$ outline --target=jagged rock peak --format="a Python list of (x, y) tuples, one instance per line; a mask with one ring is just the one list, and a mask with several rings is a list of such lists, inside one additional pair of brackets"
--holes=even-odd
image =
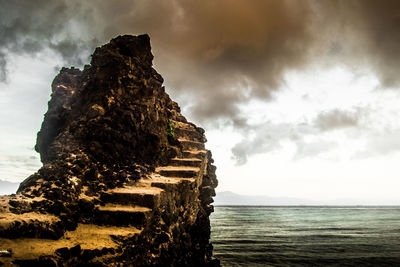
[(163, 86), (163, 79), (152, 66), (152, 56), (149, 35), (132, 36), (126, 35), (117, 37), (94, 51), (90, 65), (86, 65), (83, 70), (62, 68), (52, 83), (52, 95), (37, 140), (35, 148), (40, 154), (43, 165), (37, 172), (22, 182), (16, 195), (0, 197), (0, 249), (8, 258), (0, 258), (0, 263), (25, 266), (34, 265), (64, 266), (88, 264), (95, 266), (111, 266), (109, 264), (171, 266), (218, 265), (218, 261), (212, 259), (212, 246), (210, 242), (210, 225), (209, 216), (213, 209), (212, 203), (217, 183), (211, 152), (205, 149), (204, 130), (189, 122), (181, 115), (179, 105), (170, 99)]
[(103, 66), (108, 63), (104, 58), (127, 57), (132, 58), (136, 58), (140, 59), (141, 63), (144, 65), (151, 67), (152, 65), (153, 56), (151, 52), (150, 37), (146, 34), (142, 35), (136, 36), (127, 35), (119, 36), (113, 39), (107, 44), (101, 47), (97, 48), (92, 56), (91, 65), (96, 67)]

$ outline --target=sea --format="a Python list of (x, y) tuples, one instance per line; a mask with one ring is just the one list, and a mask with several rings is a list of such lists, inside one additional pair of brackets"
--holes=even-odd
[(400, 266), (400, 206), (240, 206), (217, 206), (211, 216), (211, 241), (214, 247), (214, 257), (219, 259), (222, 266)]

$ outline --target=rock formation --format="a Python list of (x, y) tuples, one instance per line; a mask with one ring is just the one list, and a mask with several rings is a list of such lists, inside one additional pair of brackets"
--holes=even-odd
[(212, 204), (217, 181), (210, 151), (205, 150), (204, 130), (189, 122), (181, 115), (179, 106), (171, 100), (162, 85), (163, 79), (152, 67), (150, 40), (147, 35), (135, 36), (120, 36), (94, 51), (90, 65), (85, 66), (83, 70), (63, 68), (53, 82), (51, 99), (37, 138), (36, 149), (40, 154), (44, 166), (21, 183), (16, 195), (0, 197), (0, 265), (11, 266), (148, 266), (217, 266), (219, 261), (212, 259), (212, 246), (209, 242), (210, 234), (209, 214), (214, 210)]

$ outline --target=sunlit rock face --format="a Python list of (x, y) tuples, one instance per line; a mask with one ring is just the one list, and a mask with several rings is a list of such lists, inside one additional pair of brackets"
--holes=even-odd
[(0, 264), (21, 266), (46, 264), (56, 266), (85, 264), (99, 266), (110, 266), (114, 263), (137, 266), (156, 265), (162, 266), (201, 265), (216, 266), (219, 262), (212, 259), (212, 246), (209, 242), (210, 234), (209, 214), (214, 210), (212, 204), (217, 182), (211, 154), (204, 146), (205, 141), (204, 130), (187, 121), (181, 114), (179, 106), (171, 100), (162, 85), (164, 79), (152, 67), (150, 40), (147, 35), (135, 36), (120, 36), (94, 51), (90, 65), (85, 66), (84, 70), (63, 68), (53, 81), (51, 99), (37, 138), (36, 149), (40, 154), (44, 166), (22, 183), (16, 195), (0, 197)]

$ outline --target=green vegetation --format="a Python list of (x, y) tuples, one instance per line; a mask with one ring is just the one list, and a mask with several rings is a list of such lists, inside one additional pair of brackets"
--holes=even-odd
[(165, 147), (163, 146), (160, 151), (159, 156), (158, 154), (158, 159), (160, 159), (164, 158), (165, 154)]
[(166, 127), (166, 132), (168, 139), (172, 138), (173, 140), (175, 137), (174, 126), (171, 120), (168, 120)]

